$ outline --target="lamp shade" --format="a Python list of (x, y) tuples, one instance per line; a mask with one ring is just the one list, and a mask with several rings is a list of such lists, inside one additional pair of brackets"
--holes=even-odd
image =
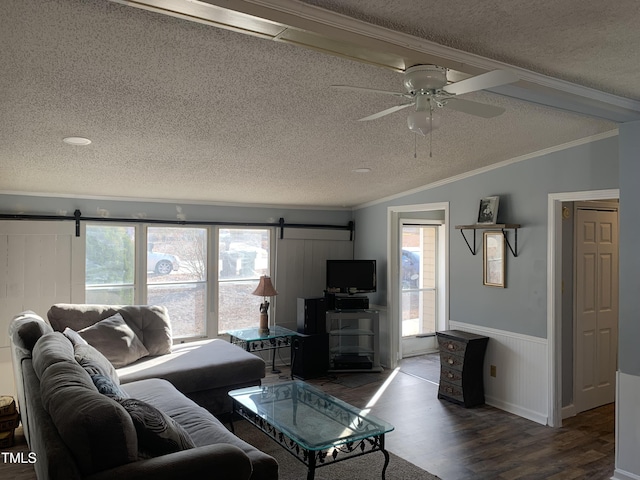
[(438, 128), (439, 124), (438, 117), (432, 114), (428, 111), (413, 111), (407, 116), (408, 127), (413, 132), (425, 136), (430, 132)]
[(278, 295), (278, 293), (275, 289), (271, 281), (270, 277), (266, 276), (261, 276), (259, 283), (256, 289), (251, 293), (257, 296), (268, 297)]
[(438, 116), (434, 115), (434, 104), (433, 106), (431, 95), (427, 94), (421, 94), (416, 96), (416, 109), (408, 115), (407, 119), (408, 127), (413, 132), (425, 136), (440, 125)]

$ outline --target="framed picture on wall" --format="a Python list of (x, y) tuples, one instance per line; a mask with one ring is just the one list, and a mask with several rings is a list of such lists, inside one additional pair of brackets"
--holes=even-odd
[(489, 286), (505, 288), (505, 241), (504, 234), (500, 231), (485, 231), (483, 235), (483, 284)]
[(498, 211), (499, 201), (499, 196), (493, 196), (489, 197), (481, 198), (479, 208), (477, 224), (496, 224), (497, 222)]

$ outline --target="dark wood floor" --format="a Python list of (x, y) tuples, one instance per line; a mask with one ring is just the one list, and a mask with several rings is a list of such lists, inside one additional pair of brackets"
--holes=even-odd
[[(373, 414), (393, 424), (397, 428), (387, 436), (387, 448), (397, 455), (446, 480), (581, 479), (598, 480), (610, 479), (614, 470), (614, 404), (608, 405), (565, 420), (562, 428), (556, 429), (544, 426), (486, 405), (468, 409), (437, 398), (437, 382), (439, 370), (438, 354), (429, 356), (403, 360), (399, 372), (386, 371), (382, 373), (346, 374), (306, 380), (327, 392), (361, 408), (365, 407), (390, 377), (392, 378), (371, 410)], [(281, 381), (288, 371), (283, 369), (281, 376), (269, 375), (266, 381)]]
[[(387, 449), (445, 480), (584, 479), (594, 480), (609, 479), (614, 472), (614, 405), (608, 405), (565, 420), (562, 428), (552, 429), (488, 406), (466, 409), (437, 398), (437, 355), (404, 360), (400, 370), (380, 373), (347, 373), (306, 380), (327, 392), (361, 408), (366, 407), (385, 385), (386, 387), (374, 405), (370, 405), (373, 414), (393, 424), (396, 429), (387, 436)], [(0, 462), (0, 479), (32, 480), (36, 477), (29, 465), (11, 466)], [(268, 373), (265, 384), (288, 380), (289, 369), (285, 366), (280, 374)], [(23, 438), (18, 437), (17, 446), (2, 451), (28, 451)]]

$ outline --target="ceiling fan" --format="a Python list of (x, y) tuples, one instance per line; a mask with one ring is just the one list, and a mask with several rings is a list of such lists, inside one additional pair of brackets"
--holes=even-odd
[(417, 65), (404, 70), (404, 86), (407, 92), (396, 92), (344, 85), (331, 85), (335, 88), (371, 92), (401, 97), (411, 101), (398, 105), (360, 119), (360, 121), (374, 120), (402, 109), (415, 105), (415, 109), (408, 117), (408, 125), (410, 130), (424, 136), (438, 126), (434, 122), (433, 110), (444, 107), (484, 118), (490, 118), (503, 114), (505, 108), (480, 103), (458, 98), (459, 95), (512, 83), (518, 80), (517, 76), (507, 71), (501, 70), (495, 70), (453, 83), (447, 84), (447, 69), (434, 65)]

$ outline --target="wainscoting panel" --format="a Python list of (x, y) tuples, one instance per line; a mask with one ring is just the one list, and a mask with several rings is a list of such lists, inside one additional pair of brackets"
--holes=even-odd
[[(460, 322), (450, 321), (449, 328), (461, 330), (490, 337), (487, 348), (484, 364), (485, 403), (541, 424), (546, 425), (548, 414), (548, 372), (547, 340), (540, 338), (492, 329)], [(496, 376), (492, 378), (490, 371), (491, 365), (495, 366)]]
[(615, 431), (616, 455), (615, 470), (612, 480), (640, 480), (640, 457), (638, 453), (638, 438), (640, 438), (640, 418), (638, 414), (638, 405), (640, 401), (640, 377), (617, 371), (616, 411), (615, 416), (616, 422)]

